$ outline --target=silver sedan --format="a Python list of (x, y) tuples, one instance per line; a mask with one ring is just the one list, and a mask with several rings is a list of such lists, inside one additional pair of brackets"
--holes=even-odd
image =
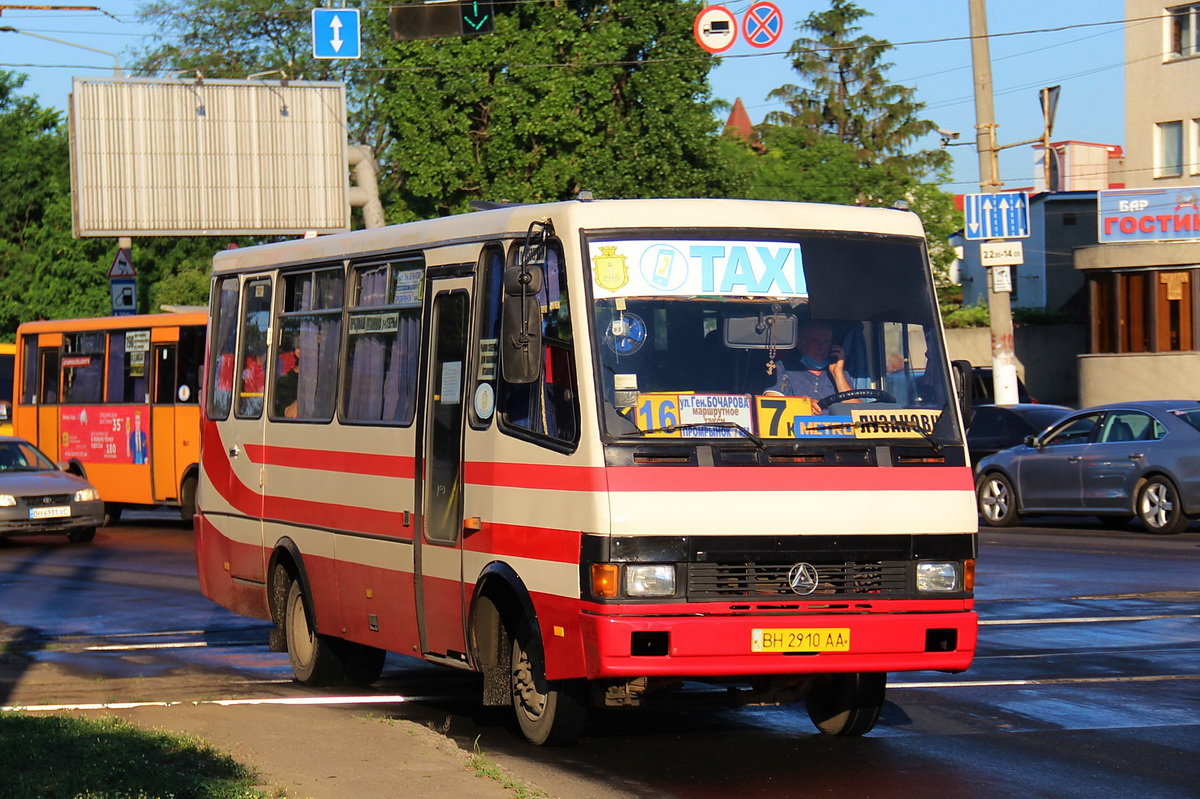
[(979, 510), (987, 524), (999, 527), (1015, 525), (1026, 515), (1092, 515), (1106, 523), (1122, 525), (1138, 517), (1150, 532), (1166, 534), (1182, 532), (1192, 516), (1200, 517), (1200, 402), (1193, 400), (1158, 400), (1108, 404), (1080, 410), (1063, 418), (1041, 434), (1027, 438), (1026, 443), (984, 458), (978, 465), (976, 486)]
[(0, 436), (0, 536), (58, 533), (65, 533), (70, 541), (80, 543), (90, 542), (103, 519), (103, 504), (96, 489), (82, 477), (61, 471), (39, 450), (23, 438)]

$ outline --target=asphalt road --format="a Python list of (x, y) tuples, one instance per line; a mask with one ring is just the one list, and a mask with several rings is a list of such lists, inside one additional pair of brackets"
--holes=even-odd
[[(817, 735), (801, 707), (726, 709), (707, 705), (717, 694), (698, 687), (667, 710), (596, 712), (580, 746), (567, 749), (530, 748), (514, 735), (507, 712), (480, 708), (472, 677), (393, 655), (381, 681), (366, 695), (311, 691), (291, 682), (286, 656), (265, 651), (266, 626), (228, 613), (198, 595), (189, 531), (151, 514), (101, 531), (92, 547), (35, 540), (0, 542), (0, 617), (11, 645), (0, 687), (0, 705), (49, 706), (125, 702), (132, 706), (111, 710), (141, 723), (197, 732), (259, 765), (269, 783), (313, 799), (377, 795), (485, 797), (515, 795), (503, 780), (564, 799), (612, 797), (920, 797), (1200, 797), (1195, 767), (1200, 741), (1200, 525), (1174, 538), (1096, 528), (1089, 521), (1052, 520), (1033, 527), (981, 531), (977, 594), (982, 623), (976, 664), (966, 674), (891, 674), (887, 706), (876, 730), (863, 739), (836, 740)], [(463, 762), (476, 747), (506, 771), (499, 780), (476, 777)]]

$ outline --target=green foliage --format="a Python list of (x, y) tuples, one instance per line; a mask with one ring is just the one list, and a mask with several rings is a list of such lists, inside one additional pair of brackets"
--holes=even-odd
[(470, 200), (551, 201), (571, 198), (584, 188), (603, 198), (725, 195), (731, 192), (729, 173), (724, 169), (706, 80), (714, 61), (697, 58), (690, 26), (700, 3), (674, 0), (628, 0), (622, 3), (514, 3), (497, 15), (494, 35), (412, 42), (387, 49), (386, 98), (380, 109), (393, 141), (389, 151), (394, 161), (391, 179), (400, 206), (390, 210), (392, 219), (405, 220), (465, 211)]
[(33, 716), (4, 712), (0, 719), (0, 793), (8, 799), (167, 799), (265, 799), (266, 795), (255, 788), (256, 778), (251, 770), (197, 739), (158, 732), (144, 731), (117, 719), (91, 719), (63, 716)]
[(947, 307), (942, 307), (943, 322), (946, 328), (969, 328), (988, 327), (990, 323), (990, 316), (987, 304), (982, 302), (971, 306)]

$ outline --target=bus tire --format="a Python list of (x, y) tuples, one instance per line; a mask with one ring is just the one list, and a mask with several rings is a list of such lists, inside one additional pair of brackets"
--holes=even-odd
[(67, 534), (68, 541), (72, 543), (89, 543), (94, 540), (96, 533), (96, 527), (89, 527), (85, 528), (80, 528), (69, 531)]
[(304, 600), (304, 594), (299, 580), (294, 580), (289, 589), (285, 610), (285, 630), (289, 659), (296, 681), (308, 686), (330, 686), (341, 682), (344, 672), (343, 662), (339, 656), (338, 641), (315, 631)]
[(546, 679), (543, 649), (536, 628), (524, 620), (518, 628), (512, 642), (511, 673), (512, 702), (520, 731), (528, 741), (536, 745), (567, 746), (575, 744), (582, 733), (588, 714), (588, 688), (585, 680), (567, 680), (551, 681)]
[(827, 735), (848, 737), (864, 735), (873, 728), (881, 715), (886, 689), (887, 673), (847, 673), (826, 675), (815, 682), (805, 700), (808, 715), (820, 732)]
[(386, 658), (386, 650), (363, 644), (351, 642), (344, 642), (342, 657), (346, 682), (359, 687), (368, 687), (377, 681), (381, 676)]
[(195, 476), (189, 476), (183, 480), (180, 490), (180, 513), (182, 522), (189, 526), (193, 525), (193, 520), (196, 510), (196, 499), (197, 481)]

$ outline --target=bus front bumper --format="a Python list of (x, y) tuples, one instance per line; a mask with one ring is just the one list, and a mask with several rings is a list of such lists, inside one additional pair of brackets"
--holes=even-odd
[(891, 672), (929, 670), (956, 672), (966, 670), (973, 660), (977, 636), (977, 614), (972, 610), (934, 612), (927, 611), (805, 615), (640, 615), (636, 616), (585, 612), (582, 618), (588, 679), (643, 677), (733, 677), (757, 675), (851, 672)]

